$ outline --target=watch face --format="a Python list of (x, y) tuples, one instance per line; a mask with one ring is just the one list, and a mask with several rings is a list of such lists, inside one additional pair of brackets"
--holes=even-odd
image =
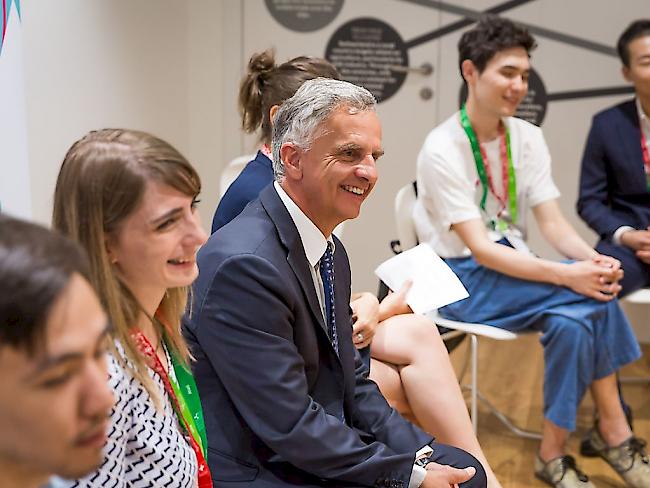
[(416, 453), (416, 459), (414, 464), (421, 467), (425, 467), (431, 460), (431, 456), (433, 453), (433, 449), (429, 446), (427, 446)]

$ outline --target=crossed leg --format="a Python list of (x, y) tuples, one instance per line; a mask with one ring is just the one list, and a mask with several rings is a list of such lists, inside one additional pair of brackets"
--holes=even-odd
[(372, 363), (370, 377), (377, 383), (385, 397), (400, 413), (413, 419), (426, 431), (436, 436), (437, 441), (464, 449), (476, 457), (485, 467), (489, 488), (501, 488), (474, 434), (464, 399), (446, 349), (436, 327), (429, 319), (415, 314), (404, 314), (391, 317), (381, 322), (377, 328), (371, 347)]

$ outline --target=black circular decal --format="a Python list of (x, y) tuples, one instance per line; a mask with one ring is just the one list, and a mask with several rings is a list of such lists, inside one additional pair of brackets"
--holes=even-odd
[[(534, 69), (531, 69), (528, 84), (528, 92), (516, 110), (515, 116), (525, 120), (537, 126), (541, 126), (545, 117), (548, 102), (546, 89), (540, 76)], [(462, 106), (467, 96), (467, 88), (464, 83), (460, 92), (459, 106)]]
[(327, 25), (337, 16), (341, 9), (343, 4), (343, 0), (265, 0), (267, 8), (276, 21), (285, 27), (291, 30), (301, 32), (309, 32), (317, 30)]
[(406, 77), (406, 69), (409, 63), (407, 49), (403, 40), (397, 31), (391, 26), (380, 20), (372, 18), (358, 18), (345, 23), (334, 32), (326, 47), (325, 57), (337, 67), (341, 74), (343, 79), (366, 88), (375, 96), (378, 102), (385, 101), (396, 93), (402, 85)]

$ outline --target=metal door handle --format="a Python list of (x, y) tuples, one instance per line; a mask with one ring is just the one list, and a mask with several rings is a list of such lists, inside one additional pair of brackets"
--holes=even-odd
[(424, 76), (430, 76), (433, 72), (433, 66), (429, 63), (424, 63), (420, 66), (416, 67), (397, 65), (390, 65), (386, 67), (392, 71), (403, 73), (418, 73)]

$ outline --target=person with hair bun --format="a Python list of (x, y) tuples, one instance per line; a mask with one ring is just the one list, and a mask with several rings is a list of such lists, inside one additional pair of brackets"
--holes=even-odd
[(247, 133), (252, 134), (259, 130), (259, 142), (261, 146), (253, 160), (249, 162), (237, 179), (232, 183), (220, 201), (212, 222), (212, 234), (239, 214), (248, 203), (256, 198), (261, 190), (273, 180), (272, 156), (270, 151), (272, 119), (281, 103), (292, 96), (305, 81), (319, 77), (335, 79), (341, 79), (337, 69), (325, 59), (306, 56), (299, 56), (279, 65), (275, 65), (275, 55), (272, 48), (251, 56), (248, 66), (248, 72), (241, 81), (238, 101), (242, 122), (242, 129)]
[[(403, 289), (390, 294), (381, 302), (370, 292), (354, 293), (350, 304), (353, 311), (353, 342), (370, 368), (370, 378), (376, 382), (389, 404), (405, 417), (417, 423), (426, 431), (435, 435), (439, 441), (464, 449), (479, 459), (486, 471), (490, 488), (501, 488), (475, 436), (460, 388), (443, 342), (434, 323), (425, 317), (413, 313), (406, 303), (407, 286)], [(339, 74), (335, 67), (324, 59), (301, 56), (276, 66), (272, 50), (268, 50), (251, 56), (247, 75), (241, 81), (239, 100), (243, 129), (251, 134), (259, 129), (262, 148), (233, 183), (220, 201), (213, 222), (213, 232), (224, 226), (238, 215), (248, 203), (256, 199), (263, 188), (274, 182), (273, 157), (270, 148), (273, 117), (283, 102), (293, 96), (306, 80), (319, 77), (339, 79)], [(451, 411), (456, 412), (452, 417), (447, 413)]]
[(190, 356), (180, 328), (181, 318), (186, 308), (189, 286), (199, 274), (194, 255), (206, 239), (196, 211), (201, 184), (198, 174), (185, 158), (166, 142), (144, 132), (120, 129), (105, 129), (88, 133), (68, 150), (59, 173), (54, 198), (53, 227), (82, 245), (90, 256), (90, 275), (111, 321), (113, 338), (109, 360), (109, 379), (116, 396), (103, 464), (97, 471), (80, 480), (68, 482), (71, 487), (135, 487), (172, 486), (180, 488), (212, 488), (212, 482), (206, 460), (207, 444), (200, 400), (190, 369)]

